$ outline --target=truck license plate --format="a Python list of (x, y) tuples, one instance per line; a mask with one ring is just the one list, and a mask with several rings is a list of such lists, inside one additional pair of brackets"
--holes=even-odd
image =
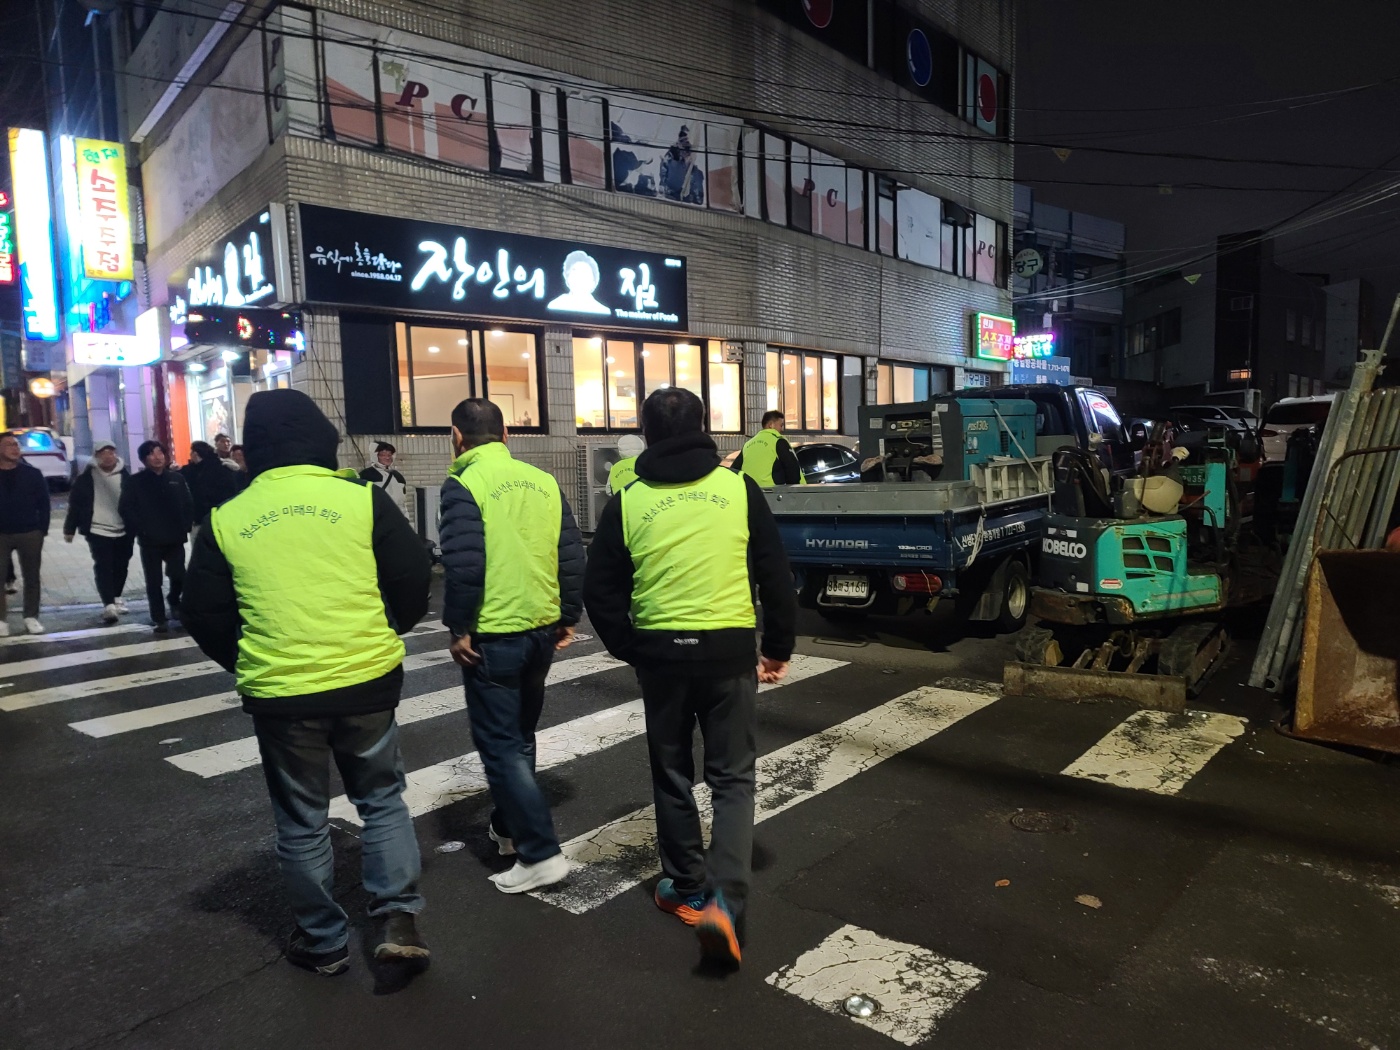
[(827, 580), (826, 591), (828, 597), (838, 597), (863, 599), (868, 596), (868, 578), (857, 576), (829, 576)]

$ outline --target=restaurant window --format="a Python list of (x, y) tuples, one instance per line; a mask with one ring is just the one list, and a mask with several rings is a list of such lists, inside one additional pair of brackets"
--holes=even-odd
[(832, 355), (794, 350), (768, 351), (767, 358), (767, 410), (782, 411), (786, 429), (796, 432), (841, 432), (840, 371), (838, 359)]
[(717, 432), (738, 432), (742, 429), (741, 394), (739, 364), (725, 364), (720, 342), (710, 341), (707, 348), (701, 342), (673, 341), (595, 336), (574, 337), (573, 346), (576, 412), (576, 426), (586, 430), (639, 430), (641, 404), (653, 391), (674, 386), (692, 391), (707, 404), (710, 430)]
[(403, 428), (450, 428), (452, 411), (461, 400), (482, 396), (500, 407), (507, 428), (543, 431), (546, 425), (542, 412), (540, 365), (537, 333), (528, 331), (446, 325), (414, 325), (401, 322), (395, 324), (397, 358), (399, 421)]
[(881, 362), (877, 366), (877, 383), (876, 404), (899, 404), (927, 400), (936, 392), (933, 372), (929, 366), (908, 365)]

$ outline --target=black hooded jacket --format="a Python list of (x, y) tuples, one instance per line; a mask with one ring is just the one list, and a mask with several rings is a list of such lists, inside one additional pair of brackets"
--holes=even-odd
[[(675, 644), (682, 632), (637, 631), (630, 618), (635, 566), (624, 539), (620, 497), (614, 496), (604, 509), (588, 555), (584, 586), (585, 605), (591, 622), (609, 652), (633, 665), (687, 677), (730, 677), (754, 671), (756, 661), (754, 632), (745, 628), (684, 632), (685, 645)], [(761, 653), (772, 660), (790, 660), (795, 640), (796, 598), (788, 560), (775, 521), (761, 490), (751, 478), (744, 477), (748, 501), (748, 568), (751, 585), (757, 586), (763, 614)], [(700, 480), (720, 465), (716, 446), (708, 435), (697, 433), (656, 442), (640, 455), (635, 466), (639, 479), (670, 485)]]
[[(249, 400), (244, 422), (244, 452), (252, 482), (236, 499), (257, 499), (257, 476), (282, 466), (313, 465), (336, 471), (339, 434), (305, 393), (285, 389), (257, 393)], [(401, 635), (414, 627), (427, 612), (432, 562), (403, 514), (382, 491), (372, 491), (372, 547), (377, 565), (378, 582), (389, 624)], [(234, 669), (242, 626), (232, 572), (212, 529), (202, 529), (193, 547), (182, 600), (182, 621), (205, 654), (229, 671)], [(403, 674), (401, 667), (366, 683), (290, 698), (261, 699), (244, 696), (244, 709), (252, 714), (304, 718), (365, 714), (394, 708), (399, 701)], [(307, 564), (303, 571), (315, 574), (316, 565)], [(347, 478), (345, 484), (364, 484), (357, 478)]]
[(238, 494), (241, 488), (239, 474), (224, 466), (213, 447), (203, 442), (197, 442), (191, 447), (200, 457), (199, 462), (189, 464), (181, 470), (192, 497), (195, 523), (203, 522), (211, 510)]

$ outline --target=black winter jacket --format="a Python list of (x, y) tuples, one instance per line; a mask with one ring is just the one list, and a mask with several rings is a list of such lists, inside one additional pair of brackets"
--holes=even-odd
[(141, 546), (161, 546), (185, 543), (194, 521), (192, 501), (188, 487), (180, 471), (168, 468), (159, 474), (145, 468), (124, 480), (119, 510), (129, 535), (135, 536)]
[[(470, 491), (454, 478), (448, 478), (441, 488), (439, 542), (445, 576), (443, 622), (454, 635), (474, 634), (484, 594), (486, 567), (484, 523), (478, 506)], [(558, 552), (558, 574), (561, 607), (560, 626), (574, 626), (581, 617), (585, 554), (580, 532), (567, 499), (561, 493), (562, 515)]]
[(218, 460), (202, 459), (197, 463), (189, 464), (182, 470), (193, 502), (193, 520), (197, 523), (204, 522), (210, 510), (237, 495), (243, 488), (240, 478), (242, 472), (231, 470)]
[[(86, 537), (90, 532), (94, 510), (95, 494), (94, 488), (95, 482), (93, 475), (99, 468), (94, 461), (76, 478), (69, 494), (68, 505), (63, 531), (67, 535), (80, 534)], [(129, 470), (124, 464), (119, 472), (121, 477), (123, 490), (130, 475)]]
[(40, 470), (28, 463), (21, 461), (13, 469), (0, 471), (0, 533), (14, 534), (38, 531), (47, 535), (50, 526), (51, 508), (49, 490), (44, 476)]
[[(730, 677), (753, 671), (756, 661), (754, 632), (746, 628), (678, 632), (637, 630), (630, 619), (635, 565), (625, 543), (620, 498), (614, 496), (605, 507), (588, 553), (584, 598), (591, 623), (609, 652), (633, 665), (685, 677)], [(761, 653), (772, 660), (789, 660), (795, 641), (796, 599), (791, 571), (775, 521), (759, 486), (746, 475), (749, 538), (747, 559), (751, 586), (756, 584), (763, 611)], [(708, 435), (698, 433), (657, 442), (640, 455), (636, 463), (638, 478), (655, 483), (683, 483), (702, 479), (720, 464), (716, 446)]]
[[(309, 464), (335, 470), (339, 434), (309, 398), (297, 390), (258, 392), (249, 401), (244, 424), (245, 452), (255, 488), (257, 475), (274, 467)], [(181, 620), (204, 653), (229, 671), (234, 670), (242, 625), (232, 573), (212, 529), (201, 529), (192, 551), (181, 603)], [(427, 612), (432, 563), (405, 516), (382, 491), (372, 492), (372, 548), (376, 561), (378, 582), (389, 624), (400, 634), (410, 631)], [(243, 709), (251, 714), (293, 718), (348, 716), (394, 709), (400, 699), (403, 675), (401, 666), (379, 678), (359, 684), (296, 697), (243, 698)], [(346, 479), (345, 484), (364, 484), (357, 479)], [(305, 572), (315, 572), (315, 565), (306, 565)]]

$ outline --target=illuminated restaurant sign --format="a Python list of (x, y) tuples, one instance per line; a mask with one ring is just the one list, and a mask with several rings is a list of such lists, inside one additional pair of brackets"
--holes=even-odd
[(975, 313), (972, 319), (972, 353), (976, 358), (1004, 361), (1012, 359), (1014, 351), (1015, 327), (1014, 319), (985, 313)]
[(80, 138), (75, 141), (78, 202), (84, 275), (97, 280), (129, 281), (133, 279), (131, 227), (125, 151), (120, 143)]

